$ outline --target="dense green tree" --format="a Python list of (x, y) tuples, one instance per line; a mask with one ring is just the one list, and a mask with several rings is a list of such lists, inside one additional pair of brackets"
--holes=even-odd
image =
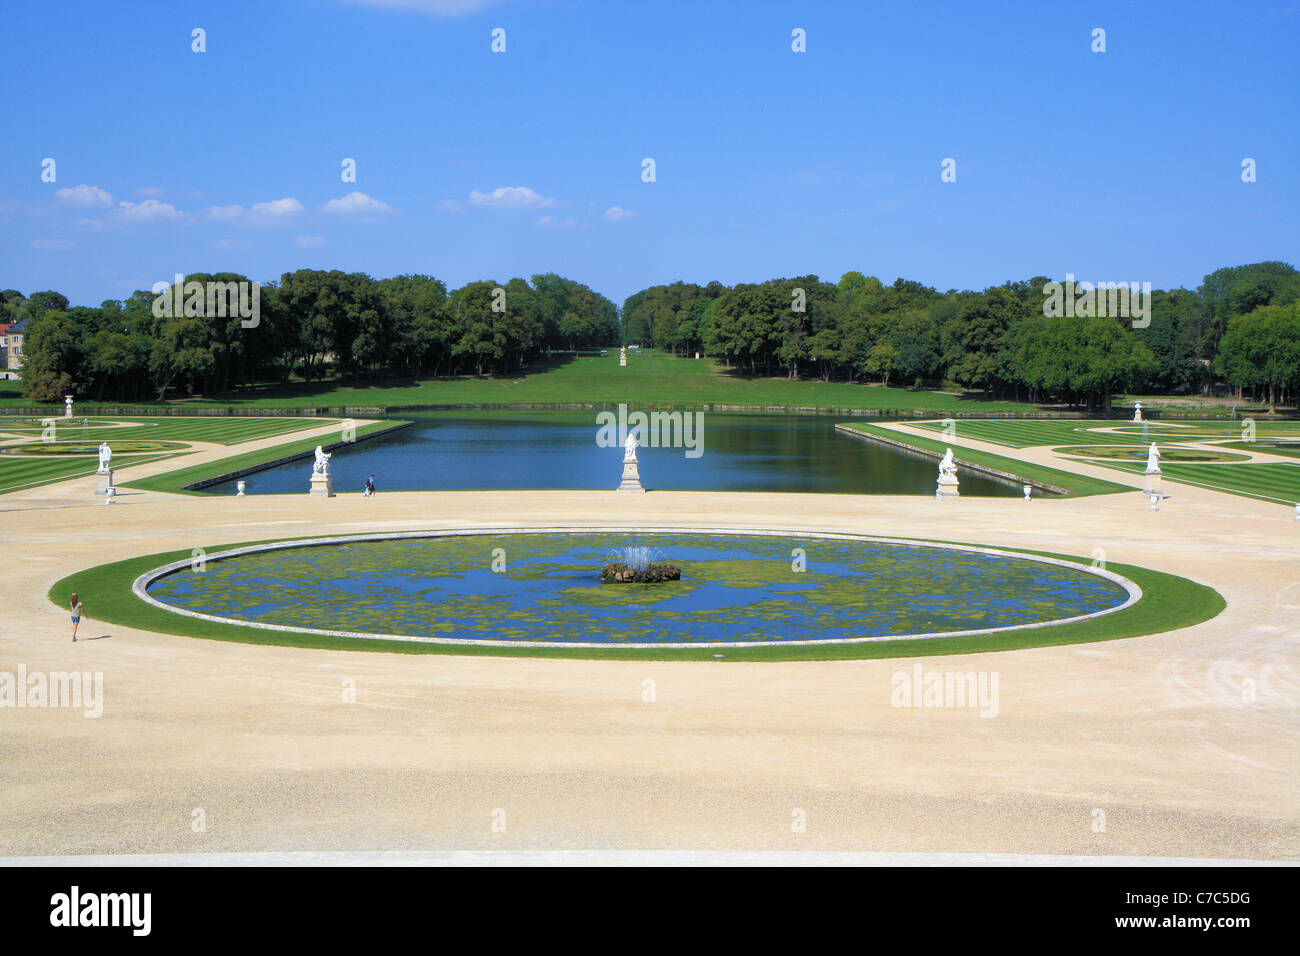
[(1300, 387), (1300, 302), (1260, 306), (1248, 314), (1231, 317), (1215, 363), (1219, 371), (1234, 385), (1264, 390), (1272, 413), (1285, 392)]

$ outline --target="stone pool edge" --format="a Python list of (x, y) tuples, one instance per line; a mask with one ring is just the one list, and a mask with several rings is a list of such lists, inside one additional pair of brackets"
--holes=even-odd
[(574, 642), (444, 638), (407, 635), (391, 635), (251, 622), (192, 611), (162, 603), (148, 594), (147, 587), (160, 578), (193, 565), (193, 558), (177, 560), (142, 573), (131, 583), (134, 596), (163, 611), (211, 622), (251, 629), (353, 639), (473, 647), (608, 649), (615, 648), (637, 649), (790, 647), (878, 643), (956, 637), (969, 637), (1045, 628), (1091, 620), (1128, 609), (1142, 599), (1143, 591), (1135, 582), (1115, 572), (1062, 559), (980, 546), (848, 533), (779, 531), (767, 529), (647, 528), (611, 527), (587, 528), (537, 528), (446, 529), (399, 532), (379, 532), (282, 541), (239, 547), (204, 556), (203, 561), (216, 561), (253, 553), (368, 541), (515, 534), (584, 534), (593, 533), (706, 534), (740, 537), (758, 536), (870, 542), (993, 555), (1064, 567), (1102, 577), (1126, 589), (1126, 602), (1104, 610), (1050, 621), (991, 628), (919, 634), (781, 641), (679, 642)]

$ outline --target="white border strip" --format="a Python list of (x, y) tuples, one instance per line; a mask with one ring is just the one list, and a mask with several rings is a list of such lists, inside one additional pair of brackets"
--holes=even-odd
[(1227, 866), (1242, 867), (1296, 867), (1295, 861), (1169, 857), (1059, 855), (948, 852), (637, 850), (474, 850), (404, 851), (306, 851), (40, 856), (0, 858), (2, 867), (117, 867), (130, 866), (209, 867), (216, 866), (301, 867), (449, 867), (522, 866), (543, 867), (576, 866), (805, 866), (902, 866), (913, 867), (964, 866), (1003, 867), (1050, 866), (1103, 867), (1126, 866), (1181, 867)]
[(208, 562), (254, 553), (366, 541), (517, 534), (593, 534), (608, 533), (639, 534), (718, 535), (742, 537), (762, 536), (878, 543), (991, 555), (1058, 566), (1100, 576), (1124, 587), (1128, 595), (1126, 602), (1105, 610), (1063, 619), (993, 628), (903, 635), (783, 641), (680, 642), (572, 642), (441, 638), (332, 630), (244, 621), (182, 609), (159, 601), (147, 593), (148, 586), (161, 577), (192, 566), (192, 560), (179, 560), (143, 573), (133, 581), (132, 592), (143, 601), (168, 612), (207, 621), (263, 630), (369, 640), (453, 645), (521, 648), (640, 649), (740, 649), (756, 647), (791, 647), (884, 642), (974, 636), (1058, 626), (1097, 618), (1129, 608), (1144, 596), (1140, 586), (1115, 572), (1059, 559), (974, 546), (864, 535), (743, 529), (648, 528), (608, 527), (582, 528), (552, 528), (455, 529), (407, 532), (385, 532), (272, 542), (219, 552), (203, 558)]

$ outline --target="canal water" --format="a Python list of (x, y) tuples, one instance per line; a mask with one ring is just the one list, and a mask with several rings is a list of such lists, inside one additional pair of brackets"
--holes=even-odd
[[(622, 436), (594, 411), (547, 411), (405, 413), (415, 424), (386, 436), (335, 449), (331, 464), (335, 492), (360, 492), (372, 472), (378, 490), (614, 489), (622, 474)], [(643, 443), (637, 450), (642, 484), (649, 490), (668, 490), (933, 495), (937, 476), (937, 460), (835, 432), (835, 416), (732, 414), (702, 412), (691, 430), (662, 428), (660, 448)], [(312, 462), (306, 458), (246, 476), (249, 494), (307, 492)], [(1020, 496), (1018, 484), (959, 468), (962, 496)], [(234, 493), (233, 480), (204, 489), (212, 494)]]

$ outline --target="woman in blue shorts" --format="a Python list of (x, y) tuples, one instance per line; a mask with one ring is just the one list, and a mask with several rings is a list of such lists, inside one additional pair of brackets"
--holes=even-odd
[(77, 642), (77, 631), (81, 618), (83, 610), (83, 606), (77, 594), (73, 593), (70, 600), (71, 612), (71, 618), (73, 625), (73, 634), (72, 638), (73, 642)]

